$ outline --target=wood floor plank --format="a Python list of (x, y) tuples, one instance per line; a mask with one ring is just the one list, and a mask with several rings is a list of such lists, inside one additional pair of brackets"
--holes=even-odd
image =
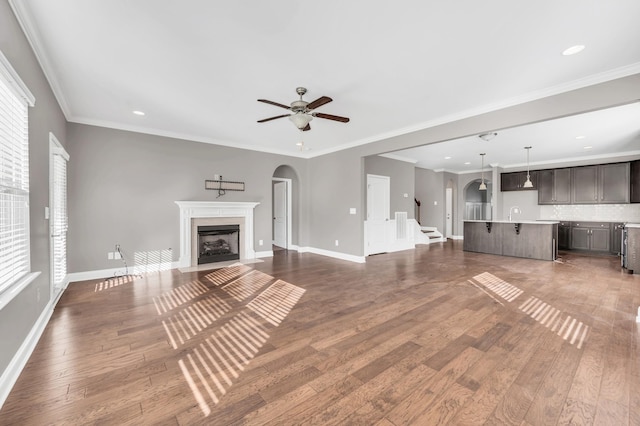
[[(637, 277), (620, 273), (615, 257), (563, 253), (562, 263), (507, 258), (461, 251), (462, 243), (450, 241), (414, 250), (368, 257), (364, 265), (307, 253), (277, 252), (275, 256), (247, 266), (243, 276), (261, 276), (264, 287), (248, 286), (237, 299), (226, 286), (238, 271), (225, 269), (183, 273), (176, 269), (130, 279), (94, 280), (71, 284), (62, 296), (38, 344), (0, 412), (0, 424), (237, 425), (374, 425), (435, 424), (468, 425), (510, 424), (529, 425), (549, 424), (640, 425), (640, 362), (636, 318), (640, 295)], [(277, 281), (305, 291), (293, 306), (283, 307), (274, 297), (263, 302), (285, 316), (276, 326), (246, 306), (263, 288)], [(486, 272), (524, 292), (511, 302), (468, 283)], [(572, 335), (559, 331), (564, 322), (573, 320)], [(528, 300), (538, 304), (532, 312), (522, 307)], [(212, 278), (216, 274), (230, 276), (224, 283)]]

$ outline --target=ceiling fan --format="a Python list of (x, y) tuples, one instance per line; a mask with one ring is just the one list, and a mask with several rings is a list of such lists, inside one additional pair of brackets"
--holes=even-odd
[(315, 109), (332, 101), (331, 97), (323, 96), (311, 102), (304, 101), (302, 97), (308, 90), (303, 87), (297, 87), (296, 92), (300, 97), (300, 99), (292, 102), (290, 106), (271, 101), (264, 99), (258, 99), (258, 101), (280, 107), (286, 109), (291, 110), (294, 114), (285, 114), (264, 119), (257, 121), (261, 123), (284, 117), (289, 117), (291, 121), (295, 124), (297, 128), (303, 131), (311, 130), (309, 122), (315, 117), (337, 121), (345, 123), (349, 122), (349, 118), (317, 112), (314, 112)]

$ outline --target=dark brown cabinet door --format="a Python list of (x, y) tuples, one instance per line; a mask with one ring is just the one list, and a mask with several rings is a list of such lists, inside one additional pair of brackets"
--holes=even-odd
[(571, 249), (605, 252), (610, 251), (611, 233), (610, 224), (603, 222), (573, 222), (571, 229)]
[(594, 204), (599, 202), (598, 197), (598, 166), (584, 166), (584, 167), (571, 168), (572, 176), (572, 181), (571, 202), (574, 204)]
[(558, 249), (567, 250), (571, 247), (570, 243), (571, 227), (568, 225), (559, 224), (558, 229)]
[(571, 248), (581, 250), (590, 250), (589, 239), (589, 228), (583, 228), (571, 227)]
[(590, 228), (590, 250), (597, 251), (604, 251), (608, 252), (610, 249), (610, 231), (608, 227), (606, 228)]
[(554, 189), (555, 193), (554, 197), (555, 203), (553, 204), (567, 204), (571, 203), (571, 169), (567, 168), (562, 169), (554, 169)]
[(640, 160), (637, 160), (630, 163), (630, 203), (640, 203)]
[(571, 169), (566, 168), (564, 169), (558, 169), (540, 170), (536, 171), (538, 195), (538, 204), (569, 204), (571, 201)]
[(554, 204), (554, 170), (537, 170), (538, 184), (538, 204)]
[(599, 191), (599, 202), (611, 204), (616, 203), (629, 203), (629, 172), (630, 168), (629, 163), (617, 163), (599, 166), (599, 183), (598, 187)]

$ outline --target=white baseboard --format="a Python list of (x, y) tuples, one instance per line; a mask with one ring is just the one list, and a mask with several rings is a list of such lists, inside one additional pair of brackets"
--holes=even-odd
[(453, 240), (463, 240), (463, 236), (461, 235), (455, 236), (457, 235), (452, 235), (454, 236), (448, 237), (451, 238)]
[(358, 256), (337, 252), (321, 249), (310, 247), (298, 247), (298, 252), (303, 253), (307, 252), (348, 261), (359, 263), (365, 263), (366, 261), (364, 256)]
[[(67, 275), (68, 282), (74, 282), (114, 277), (124, 275), (126, 271), (124, 267), (115, 268), (80, 272), (71, 273)], [(153, 270), (161, 270), (176, 269), (182, 267), (179, 261), (177, 262), (172, 262), (168, 268), (168, 264), (153, 264), (136, 266), (136, 265), (128, 267), (129, 273), (132, 274), (139, 268), (143, 268)]]
[(269, 250), (265, 251), (256, 251), (255, 254), (255, 258), (260, 258), (273, 257), (273, 252), (272, 250)]
[(49, 321), (54, 309), (57, 297), (55, 303), (52, 299), (45, 308), (27, 336), (7, 367), (0, 377), (0, 409), (2, 407), (14, 385), (33, 352)]

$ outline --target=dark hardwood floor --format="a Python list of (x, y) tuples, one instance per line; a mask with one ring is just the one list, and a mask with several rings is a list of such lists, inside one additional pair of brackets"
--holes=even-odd
[(315, 255), (280, 251), (262, 263), (183, 274), (176, 269), (133, 279), (72, 283), (64, 294), (31, 358), (0, 412), (1, 425), (85, 424), (338, 425), (476, 425), (640, 425), (640, 363), (638, 326), (635, 319), (640, 301), (640, 277), (622, 273), (617, 258), (564, 253), (560, 262), (548, 262), (463, 252), (461, 243), (449, 241), (398, 253), (371, 256), (362, 265)]

